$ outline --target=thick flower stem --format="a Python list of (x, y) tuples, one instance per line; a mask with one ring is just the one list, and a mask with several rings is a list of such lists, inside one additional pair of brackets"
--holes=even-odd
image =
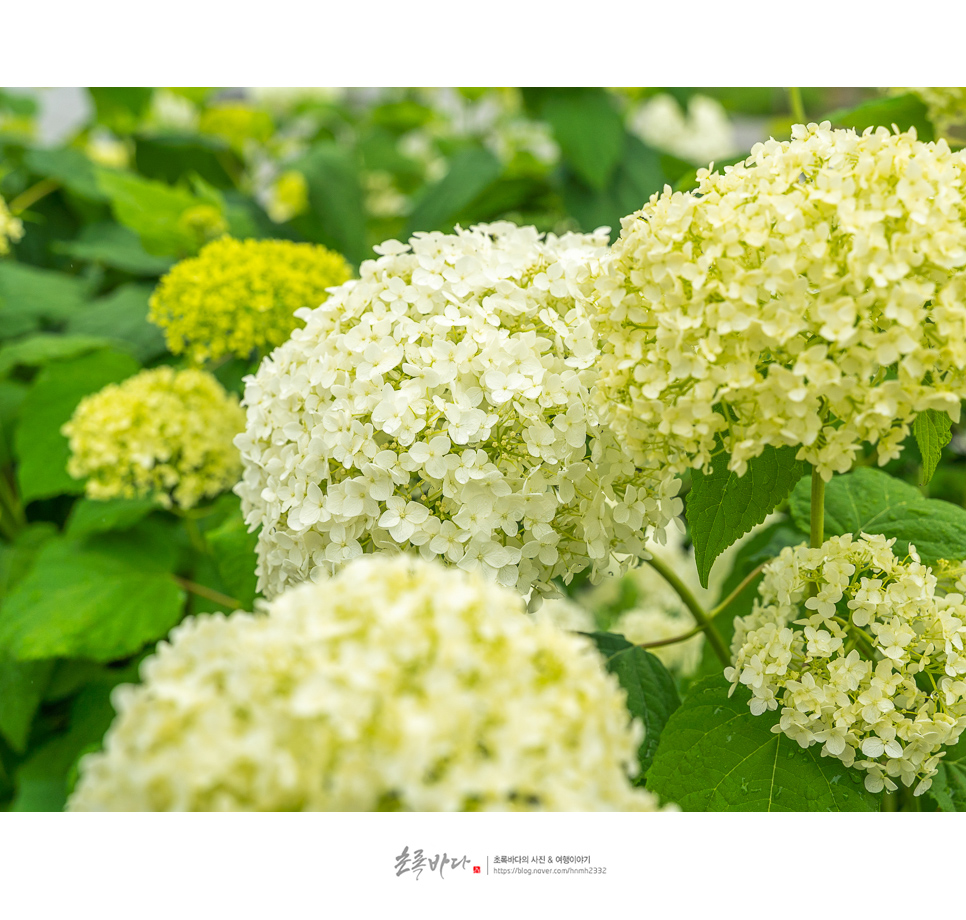
[(705, 633), (709, 642), (720, 661), (726, 666), (731, 665), (731, 659), (720, 635), (709, 617), (690, 591), (668, 565), (652, 554), (651, 558), (647, 560), (648, 564), (658, 572), (680, 597)]
[(814, 548), (821, 547), (824, 542), (824, 511), (825, 481), (813, 466), (811, 481), (810, 533), (810, 546)]

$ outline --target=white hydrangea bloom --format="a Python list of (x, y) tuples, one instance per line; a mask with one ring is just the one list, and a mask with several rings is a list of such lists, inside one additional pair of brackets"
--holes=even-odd
[(966, 153), (952, 153), (945, 142), (921, 143), (912, 132), (832, 130), (828, 124), (794, 127), (792, 141), (757, 144), (746, 161), (719, 174), (700, 170), (696, 192), (654, 195), (642, 211), (623, 219), (621, 236), (596, 286), (602, 341), (600, 403), (624, 440), (640, 459), (659, 458), (676, 470), (707, 465), (720, 437), (730, 457), (730, 468), (740, 475), (766, 445), (799, 447), (797, 457), (815, 465), (825, 479), (850, 469), (864, 442), (877, 444), (880, 465), (897, 456), (917, 413), (927, 409), (941, 410), (957, 420), (966, 389)]
[(758, 599), (750, 615), (737, 619), (733, 644), (734, 666), (724, 671), (733, 688), (740, 682), (751, 690), (750, 709), (756, 715), (781, 707), (781, 720), (772, 730), (785, 733), (804, 747), (822, 743), (822, 753), (867, 772), (865, 786), (872, 792), (897, 789), (896, 778), (920, 794), (929, 788), (945, 747), (955, 744), (966, 725), (966, 604), (962, 593), (936, 594), (937, 578), (910, 546), (908, 558), (899, 560), (892, 552), (893, 539), (864, 534), (832, 537), (819, 548), (788, 547), (765, 568)]
[(648, 144), (696, 164), (704, 165), (716, 160), (736, 155), (736, 140), (733, 126), (724, 107), (716, 99), (698, 94), (690, 96), (686, 113), (670, 94), (659, 94), (644, 101), (630, 112), (627, 119), (629, 129)]
[(535, 620), (548, 622), (563, 630), (575, 632), (594, 632), (597, 628), (596, 622), (591, 611), (566, 597), (546, 599), (531, 615)]
[(73, 810), (657, 810), (654, 795), (629, 784), (644, 729), (628, 717), (624, 693), (589, 641), (526, 616), (521, 597), (480, 577), (408, 556), (360, 558), (333, 579), (299, 586), (278, 597), (263, 614), (204, 615), (184, 621), (142, 666), (142, 685), (117, 687), (111, 699), (119, 714), (105, 739), (105, 750), (82, 759), (79, 782), (68, 806)]
[(306, 322), (246, 380), (247, 431), (236, 439), (246, 467), (237, 489), (249, 527), (259, 527), (259, 590), (271, 597), (287, 586), (332, 570), (361, 553), (407, 549), (487, 574), (529, 596), (557, 594), (552, 583), (589, 567), (596, 578), (615, 552), (640, 559), (648, 529), (659, 531), (681, 508), (677, 481), (656, 465), (639, 470), (599, 419), (590, 395), (597, 378), (598, 347), (584, 303), (595, 261), (607, 252), (607, 233), (540, 237), (535, 229), (502, 222), (455, 232), (417, 234), (408, 245), (392, 240), (377, 248), (380, 258), (362, 264), (359, 279), (335, 288), (321, 308), (297, 312)]

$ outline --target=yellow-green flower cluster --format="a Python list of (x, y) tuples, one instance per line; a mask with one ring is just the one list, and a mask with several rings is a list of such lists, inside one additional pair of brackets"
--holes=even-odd
[(142, 372), (118, 384), (113, 384), (83, 399), (61, 432), (69, 439), (71, 454), (67, 469), (74, 478), (87, 477), (86, 494), (95, 499), (155, 497), (161, 506), (188, 508), (231, 487), (241, 475), (240, 457), (231, 440), (245, 426), (245, 416), (234, 394), (228, 394), (211, 374), (193, 369), (178, 371), (165, 366)]
[(163, 277), (151, 299), (150, 319), (165, 331), (168, 348), (175, 354), (187, 353), (194, 361), (216, 360), (229, 355), (247, 358), (255, 348), (266, 352), (281, 344), (300, 323), (294, 314), (300, 308), (316, 308), (328, 298), (327, 289), (347, 281), (352, 272), (344, 257), (319, 245), (272, 240), (237, 240), (226, 237), (208, 244), (193, 258), (182, 261)]
[(521, 597), (474, 574), (406, 556), (370, 556), (354, 560), (340, 575), (291, 588), (268, 605), (266, 614), (205, 615), (185, 621), (142, 667), (142, 685), (118, 687), (111, 699), (119, 715), (105, 738), (105, 751), (82, 759), (79, 782), (68, 806), (74, 810), (657, 810), (656, 797), (629, 784), (644, 731), (628, 718), (624, 693), (589, 641), (527, 617)]
[(267, 112), (238, 104), (225, 104), (208, 108), (201, 114), (198, 127), (199, 132), (222, 138), (231, 146), (240, 152), (251, 142), (262, 144), (268, 141), (274, 132), (274, 127), (271, 117)]
[(896, 778), (920, 794), (928, 789), (946, 748), (956, 743), (966, 725), (966, 607), (961, 580), (955, 593), (938, 594), (936, 577), (910, 547), (907, 559), (894, 556), (893, 541), (878, 535), (834, 536), (819, 548), (789, 547), (765, 567), (759, 596), (750, 615), (735, 619), (734, 666), (724, 671), (733, 688), (740, 682), (752, 691), (749, 707), (754, 715), (781, 708), (781, 717), (771, 731), (784, 733), (804, 747), (821, 744), (823, 754), (866, 771), (865, 786), (872, 792), (897, 789)]
[(7, 205), (2, 196), (0, 196), (0, 255), (4, 255), (9, 252), (10, 242), (17, 242), (23, 237), (23, 229), (21, 221), (11, 215)]
[(794, 127), (791, 141), (756, 144), (747, 160), (721, 174), (700, 170), (696, 192), (656, 194), (642, 210), (624, 219), (613, 258), (595, 284), (602, 343), (598, 394), (605, 413), (639, 461), (660, 459), (674, 471), (707, 465), (720, 440), (739, 476), (766, 445), (798, 447), (797, 457), (816, 466), (824, 478), (849, 470), (864, 442), (877, 444), (880, 464), (898, 455), (916, 414), (929, 408), (946, 412), (956, 420), (966, 391), (966, 155), (952, 152), (945, 142), (923, 143), (911, 132), (832, 130), (828, 123)]
[(907, 87), (898, 89), (899, 92), (909, 92), (918, 96), (926, 104), (928, 117), (940, 135), (946, 135), (951, 128), (966, 123), (966, 87)]
[(265, 205), (270, 219), (277, 223), (283, 223), (305, 212), (309, 207), (308, 187), (305, 177), (300, 171), (292, 169), (282, 172), (271, 186)]

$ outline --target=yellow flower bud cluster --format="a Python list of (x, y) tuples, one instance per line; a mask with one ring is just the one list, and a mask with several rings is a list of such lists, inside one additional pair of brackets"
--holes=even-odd
[(67, 469), (74, 478), (87, 477), (86, 494), (95, 499), (154, 497), (164, 507), (179, 506), (186, 509), (231, 487), (242, 473), (239, 455), (231, 440), (245, 425), (245, 416), (234, 394), (228, 394), (211, 374), (193, 369), (178, 371), (165, 366), (142, 372), (118, 384), (113, 384), (83, 399), (61, 432), (69, 439), (71, 454)]
[(226, 236), (205, 246), (196, 257), (179, 262), (160, 282), (151, 299), (150, 319), (164, 330), (169, 350), (175, 354), (187, 353), (193, 361), (216, 360), (231, 354), (245, 359), (256, 349), (268, 351), (281, 344), (300, 323), (294, 314), (300, 308), (316, 308), (328, 298), (327, 289), (347, 281), (352, 272), (344, 257), (319, 245), (272, 240), (236, 240)]
[(596, 282), (597, 322), (602, 338), (598, 395), (604, 412), (639, 461), (658, 458), (674, 471), (706, 466), (720, 443), (731, 457), (730, 468), (740, 476), (766, 445), (797, 447), (797, 457), (814, 465), (825, 479), (850, 469), (863, 443), (877, 444), (880, 465), (897, 456), (916, 415), (927, 408), (944, 411), (957, 420), (966, 389), (966, 154), (952, 152), (946, 142), (922, 143), (910, 132), (832, 130), (828, 122), (794, 127), (791, 141), (756, 144), (747, 160), (721, 174), (700, 170), (695, 192), (655, 194), (642, 210), (625, 218), (611, 260)]
[(0, 255), (4, 255), (8, 253), (10, 248), (10, 242), (17, 242), (23, 237), (23, 229), (21, 221), (10, 214), (8, 207), (2, 196), (0, 196)]
[(141, 667), (142, 685), (118, 687), (111, 699), (119, 715), (105, 738), (105, 750), (81, 760), (79, 782), (68, 806), (73, 810), (210, 810), (259, 811), (658, 810), (656, 796), (629, 783), (644, 729), (628, 717), (624, 693), (589, 640), (526, 616), (520, 595), (472, 573), (407, 556), (368, 556), (354, 560), (338, 575), (288, 589), (261, 613), (200, 616), (183, 622)]

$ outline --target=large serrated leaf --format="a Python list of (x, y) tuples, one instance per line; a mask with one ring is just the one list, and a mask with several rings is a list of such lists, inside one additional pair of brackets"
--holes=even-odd
[(93, 302), (72, 316), (67, 325), (68, 332), (102, 336), (121, 349), (129, 351), (140, 361), (146, 362), (158, 357), (167, 351), (162, 329), (148, 321), (149, 303), (152, 287), (140, 284), (126, 284), (117, 288), (110, 294)]
[(217, 526), (206, 532), (205, 539), (212, 551), (218, 572), (229, 594), (237, 600), (245, 610), (251, 610), (256, 594), (256, 580), (255, 570), (257, 563), (256, 549), (257, 534), (248, 532), (240, 511), (236, 510)]
[(806, 465), (795, 459), (796, 448), (790, 447), (776, 448), (766, 445), (762, 454), (748, 461), (748, 469), (742, 478), (728, 470), (728, 456), (719, 453), (710, 472), (692, 471), (692, 487), (687, 499), (687, 516), (698, 572), (702, 585), (707, 587), (710, 570), (717, 556), (764, 519), (786, 497), (805, 472)]
[(453, 157), (446, 175), (438, 182), (428, 188), (414, 209), (409, 222), (409, 232), (446, 229), (456, 215), (498, 178), (502, 168), (498, 159), (485, 148), (470, 148)]
[(654, 758), (664, 728), (670, 716), (681, 705), (673, 678), (657, 658), (645, 650), (630, 643), (621, 635), (598, 632), (590, 635), (604, 657), (607, 670), (616, 675), (627, 696), (627, 705), (631, 714), (643, 722), (646, 734), (637, 754), (641, 769), (638, 779), (643, 779)]
[(543, 101), (541, 114), (550, 123), (565, 160), (586, 183), (597, 190), (604, 190), (622, 156), (626, 134), (621, 117), (608, 93), (599, 89), (580, 88), (550, 91)]
[(70, 539), (60, 538), (49, 541), (38, 553), (32, 569), (7, 596), (0, 611), (0, 650), (21, 662), (59, 657), (84, 658), (105, 662), (130, 656), (148, 643), (164, 636), (181, 619), (186, 595), (168, 573), (147, 568), (104, 546), (89, 546)]
[[(942, 559), (957, 560), (966, 558), (966, 509), (945, 501), (925, 498), (916, 488), (876, 469), (860, 468), (846, 475), (834, 477), (826, 486), (824, 524), (826, 537), (832, 535), (869, 533), (897, 539), (893, 551), (900, 556), (913, 544), (924, 564), (933, 564)], [(807, 531), (810, 511), (810, 493), (806, 482), (802, 482), (793, 490), (790, 500), (791, 514), (800, 528)]]
[(749, 690), (740, 686), (729, 699), (727, 683), (719, 676), (706, 679), (696, 686), (672, 715), (664, 729), (656, 757), (648, 773), (648, 788), (687, 811), (879, 811), (878, 799), (864, 789), (862, 773), (844, 767), (838, 759), (821, 756), (820, 744), (804, 749), (783, 734), (770, 731), (779, 719), (777, 711), (754, 717), (748, 708)]
[(83, 482), (72, 478), (67, 472), (66, 467), (70, 454), (68, 442), (60, 430), (83, 397), (133, 374), (139, 369), (138, 363), (129, 355), (108, 350), (103, 350), (72, 360), (52, 364), (42, 370), (21, 405), (20, 418), (30, 418), (30, 424), (18, 424), (15, 436), (15, 450), (19, 463), (17, 475), (22, 498), (25, 502), (61, 494), (78, 494), (83, 492)]
[(936, 775), (928, 792), (944, 811), (966, 811), (966, 735), (963, 735), (957, 744), (947, 750), (946, 754), (939, 762)]
[(0, 338), (12, 338), (40, 328), (45, 322), (61, 322), (67, 319), (88, 301), (90, 292), (90, 282), (60, 272), (50, 271), (6, 260), (0, 263)]
[(911, 427), (922, 457), (922, 471), (921, 484), (926, 486), (931, 480), (941, 458), (942, 449), (951, 441), (951, 418), (945, 413), (930, 409), (920, 413)]

